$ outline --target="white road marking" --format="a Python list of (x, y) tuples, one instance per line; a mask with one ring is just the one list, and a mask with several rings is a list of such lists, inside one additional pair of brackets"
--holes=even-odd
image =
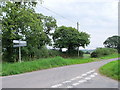
[(91, 78), (92, 76), (92, 78), (96, 76), (94, 75), (90, 75)]
[(62, 83), (67, 83), (72, 81), (65, 81)]
[(50, 87), (55, 88), (56, 88), (60, 86), (62, 86), (62, 84), (58, 84)]
[(86, 76), (88, 74), (82, 74), (82, 76)]
[(85, 80), (90, 80), (91, 78), (90, 77), (86, 77)]
[(91, 72), (95, 72), (95, 69), (94, 69), (92, 70), (91, 71)]
[(77, 76), (77, 77), (71, 79), (71, 81), (75, 80), (79, 78), (83, 78), (81, 76)]
[(88, 72), (86, 73), (89, 74), (92, 72), (90, 71)]
[(71, 85), (75, 86), (79, 84), (81, 83), (75, 83)]
[(86, 82), (88, 80), (79, 80), (81, 81), (77, 81), (80, 83)]
[(76, 79), (78, 79), (79, 77), (79, 79), (84, 77), (80, 76), (77, 76)]
[(85, 81), (81, 80), (77, 82), (82, 83)]
[(94, 73), (94, 75), (99, 75), (96, 73)]
[[(86, 73), (81, 75), (81, 76), (77, 76), (77, 77), (71, 79), (72, 80), (64, 81), (64, 82), (62, 82), (63, 84), (71, 82), (74, 80), (83, 78), (83, 80), (81, 80), (76, 83), (72, 84), (73, 86), (67, 86), (67, 88), (72, 88), (72, 87), (77, 85), (81, 83), (87, 82), (88, 80), (91, 80), (92, 78), (95, 77), (95, 75), (97, 75), (97, 73), (95, 73), (95, 69), (92, 70), (88, 72), (86, 72)], [(62, 86), (62, 84), (59, 84), (52, 86), (52, 88), (56, 88)], [(91, 74), (90, 77), (89, 74)], [(94, 72), (94, 73), (93, 72)], [(93, 74), (92, 74), (93, 73)], [(85, 76), (85, 77), (84, 76)], [(83, 77), (84, 77), (84, 78)]]
[(72, 78), (71, 81), (78, 79), (76, 78)]
[(67, 86), (67, 88), (73, 88), (73, 86)]
[(94, 69), (90, 71), (85, 74), (90, 74), (96, 71), (94, 70), (96, 69)]
[(87, 73), (89, 73), (95, 72), (95, 69), (92, 70)]

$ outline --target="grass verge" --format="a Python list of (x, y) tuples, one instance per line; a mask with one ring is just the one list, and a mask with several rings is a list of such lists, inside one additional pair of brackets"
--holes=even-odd
[(120, 55), (120, 54), (115, 53), (113, 54), (101, 57), (98, 59), (107, 59), (118, 58)]
[(61, 57), (55, 57), (53, 58), (41, 59), (33, 61), (18, 63), (9, 64), (11, 63), (4, 63), (2, 66), (2, 70), (3, 68), (2, 72), (2, 76), (12, 75), (17, 74), (28, 72), (34, 71), (38, 70), (51, 68), (56, 67), (75, 64), (79, 64), (91, 62), (95, 61), (92, 59), (87, 58), (89, 59), (77, 59), (79, 58), (75, 59), (65, 59)]
[(99, 69), (99, 72), (104, 75), (113, 79), (118, 80), (120, 81), (120, 71), (119, 67), (120, 63), (120, 60), (116, 60), (118, 61), (113, 61), (107, 64), (106, 64)]
[[(77, 64), (87, 63), (97, 61), (101, 59), (99, 58), (88, 58), (90, 57), (86, 58), (69, 58), (65, 59), (61, 57), (57, 56), (59, 57), (50, 58), (40, 59), (32, 61), (28, 61), (20, 63), (3, 63), (2, 66), (2, 72), (0, 76), (5, 76), (18, 74), (28, 72), (40, 70), (45, 69), (56, 67), (64, 66), (68, 65)], [(114, 57), (115, 58), (119, 57), (115, 54), (111, 55), (113, 56), (108, 55), (110, 56), (101, 57), (104, 58), (105, 58), (109, 59)], [(116, 56), (118, 57), (115, 57)]]

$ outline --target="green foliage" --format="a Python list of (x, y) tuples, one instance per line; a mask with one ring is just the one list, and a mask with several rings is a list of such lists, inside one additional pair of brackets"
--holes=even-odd
[(113, 61), (107, 64), (106, 64), (99, 69), (100, 73), (107, 76), (117, 80), (120, 80), (120, 71), (119, 67), (120, 63), (120, 60), (116, 60), (118, 61)]
[(45, 58), (49, 57), (49, 53), (47, 48), (45, 47), (40, 48), (42, 49), (37, 49), (35, 52), (35, 56), (38, 58)]
[(92, 62), (95, 60), (89, 59), (78, 59), (80, 58), (76, 59), (65, 59), (61, 57), (57, 56), (58, 57), (44, 59), (40, 59), (33, 61), (18, 63), (11, 63), (13, 64), (9, 63), (3, 63), (3, 65), (2, 70), (3, 68), (2, 72), (2, 76), (12, 75), (22, 73), (34, 71), (44, 69), (56, 67), (68, 65), (74, 64), (78, 64)]
[(49, 54), (49, 57), (61, 56), (62, 52), (61, 52), (57, 50), (48, 50)]
[(47, 34), (51, 35), (52, 33), (50, 31), (57, 28), (56, 21), (53, 17), (49, 16), (44, 16), (44, 23), (43, 24), (44, 28), (44, 32)]
[(117, 49), (120, 54), (120, 36), (114, 36), (107, 38), (107, 39), (103, 44), (106, 46), (104, 47), (113, 48)]
[(60, 26), (62, 27), (58, 27), (55, 31), (53, 35), (53, 39), (55, 43), (54, 42), (54, 47), (59, 48), (60, 48), (60, 50), (63, 48), (67, 48), (68, 50), (68, 52), (73, 52), (70, 50), (74, 50), (79, 46), (85, 47), (86, 46), (90, 43), (89, 39), (90, 37), (87, 33), (83, 32), (80, 32), (74, 28), (70, 27)]
[[(63, 54), (66, 55), (66, 57), (78, 57), (78, 51), (76, 50), (71, 50), (70, 52), (68, 51), (65, 53)], [(83, 57), (84, 52), (79, 50), (79, 57)]]
[(117, 50), (116, 49), (108, 48), (97, 48), (96, 50), (91, 53), (91, 57), (99, 57), (112, 54), (117, 53)]
[(51, 41), (49, 37), (50, 31), (55, 28), (56, 28), (56, 21), (53, 17), (47, 16), (41, 15), (43, 14), (37, 14), (34, 10), (35, 5), (36, 7), (36, 2), (27, 2), (23, 3), (19, 2), (6, 2), (6, 4), (2, 6), (2, 35), (3, 33), (2, 38), (3, 60), (6, 61), (10, 62), (14, 62), (18, 60), (18, 56), (16, 54), (18, 49), (17, 48), (13, 48), (13, 40), (23, 40), (27, 41), (27, 47), (22, 48), (24, 56), (25, 54), (26, 56), (26, 58), (34, 58), (35, 52), (36, 52), (40, 51), (37, 49), (41, 49), (42, 46), (48, 44), (50, 44)]
[(90, 52), (88, 51), (86, 51), (85, 54), (90, 54)]
[[(41, 58), (46, 58), (58, 56), (61, 56), (62, 53), (60, 51), (54, 50), (50, 50), (48, 49), (44, 46), (43, 46), (39, 49), (35, 48), (30, 50), (33, 50), (29, 52), (28, 49), (27, 50), (24, 46), (22, 49), (22, 53), (23, 57), (22, 56), (23, 61), (29, 61)], [(28, 55), (28, 53), (29, 53), (29, 54)], [(29, 56), (30, 55), (32, 56)]]

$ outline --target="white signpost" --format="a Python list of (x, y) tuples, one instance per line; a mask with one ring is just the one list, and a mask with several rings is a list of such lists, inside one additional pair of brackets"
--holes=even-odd
[(15, 47), (19, 47), (19, 62), (21, 62), (21, 47), (27, 46), (27, 42), (25, 41), (17, 40), (13, 40), (14, 45), (12, 46)]

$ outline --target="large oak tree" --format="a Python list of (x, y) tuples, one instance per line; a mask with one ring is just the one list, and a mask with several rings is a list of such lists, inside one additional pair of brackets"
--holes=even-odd
[(75, 50), (76, 48), (82, 46), (80, 47), (84, 47), (87, 46), (90, 42), (89, 37), (90, 39), (90, 35), (84, 32), (80, 32), (74, 28), (70, 27), (60, 26), (62, 27), (58, 27), (55, 31), (53, 35), (53, 39), (55, 43), (54, 42), (54, 47), (62, 49), (63, 48), (67, 48), (69, 53), (71, 50)]

